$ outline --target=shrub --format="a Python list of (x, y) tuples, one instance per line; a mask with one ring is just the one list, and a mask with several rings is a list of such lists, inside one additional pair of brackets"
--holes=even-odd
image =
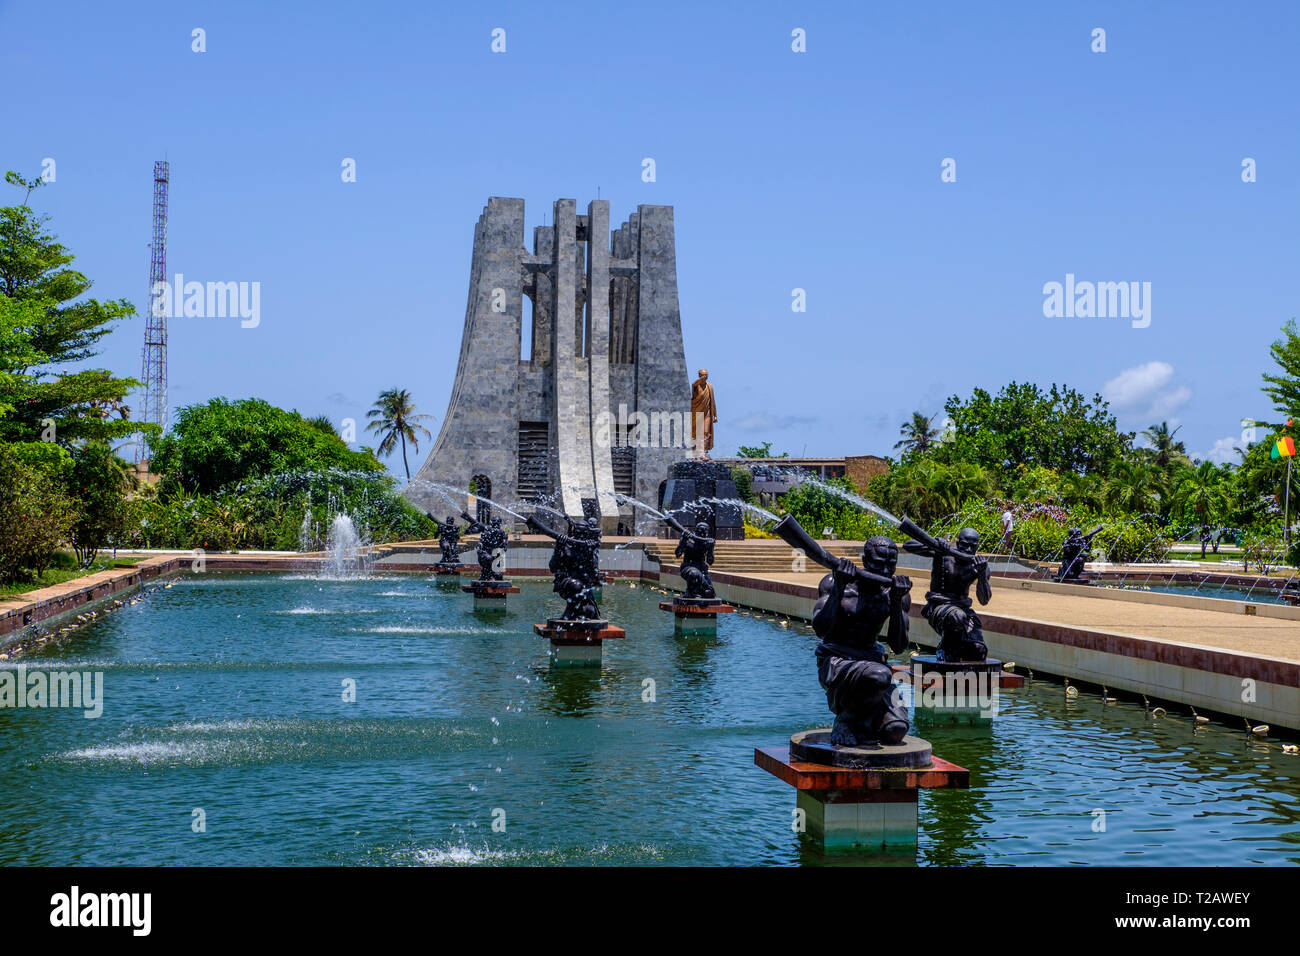
[(38, 574), (52, 565), (63, 542), (67, 540), (75, 517), (75, 511), (59, 482), (45, 470), (25, 463), (12, 445), (0, 443), (0, 581), (6, 582)]

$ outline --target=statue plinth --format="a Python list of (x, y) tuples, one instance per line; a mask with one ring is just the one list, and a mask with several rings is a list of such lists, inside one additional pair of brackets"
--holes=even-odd
[[(824, 851), (863, 850), (898, 850), (915, 852), (918, 833), (918, 789), (969, 787), (969, 771), (933, 755), (928, 741), (908, 736), (896, 745), (837, 747), (829, 744), (830, 728), (794, 734), (788, 746), (755, 748), (755, 764), (796, 789), (797, 823), (802, 821), (804, 833)], [(845, 766), (823, 760), (856, 762), (862, 766)]]
[(461, 591), (474, 595), (474, 610), (502, 611), (506, 610), (508, 594), (519, 594), (520, 589), (507, 580), (491, 580), (475, 579), (468, 584), (460, 587)]
[(625, 638), (625, 629), (610, 625), (605, 619), (585, 619), (579, 620), (549, 619), (545, 624), (534, 624), (535, 633), (550, 640), (553, 665), (558, 667), (577, 666), (600, 666), (603, 656), (603, 643), (607, 640)]
[(839, 746), (831, 743), (832, 732), (828, 729), (801, 732), (791, 736), (789, 753), (792, 760), (852, 769), (894, 769), (928, 767), (932, 761), (931, 745), (923, 739), (907, 736), (898, 744), (875, 743), (853, 746)]
[(676, 595), (673, 600), (660, 602), (659, 609), (674, 613), (674, 636), (687, 636), (714, 635), (717, 631), (717, 614), (734, 613), (736, 609), (719, 598), (690, 598)]

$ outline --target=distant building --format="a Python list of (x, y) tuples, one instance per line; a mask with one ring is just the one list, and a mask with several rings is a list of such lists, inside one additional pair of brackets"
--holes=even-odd
[(787, 457), (783, 458), (717, 458), (713, 459), (730, 467), (743, 467), (750, 471), (753, 491), (758, 494), (783, 495), (800, 482), (800, 474), (809, 475), (822, 479), (846, 477), (859, 492), (864, 492), (871, 478), (890, 471), (887, 459), (872, 455), (859, 455), (834, 458)]

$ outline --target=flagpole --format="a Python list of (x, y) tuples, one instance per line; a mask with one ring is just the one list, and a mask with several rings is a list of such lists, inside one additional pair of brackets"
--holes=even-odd
[(1289, 552), (1289, 539), (1290, 535), (1289, 516), (1289, 495), (1291, 479), (1291, 470), (1293, 458), (1289, 456), (1287, 460), (1288, 464), (1286, 483), (1284, 512), (1284, 550)]

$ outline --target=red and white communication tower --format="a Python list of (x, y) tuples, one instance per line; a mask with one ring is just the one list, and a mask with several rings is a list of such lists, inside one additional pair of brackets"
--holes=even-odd
[[(160, 283), (166, 283), (166, 241), (168, 210), (169, 164), (166, 160), (154, 163), (154, 177), (151, 255), (148, 303), (142, 361), (142, 380), (144, 387), (143, 409), (139, 420), (156, 424), (165, 430), (168, 424), (167, 383), (168, 379), (167, 322), (161, 295), (157, 292)], [(143, 438), (137, 448), (137, 464), (146, 458), (147, 449)]]

